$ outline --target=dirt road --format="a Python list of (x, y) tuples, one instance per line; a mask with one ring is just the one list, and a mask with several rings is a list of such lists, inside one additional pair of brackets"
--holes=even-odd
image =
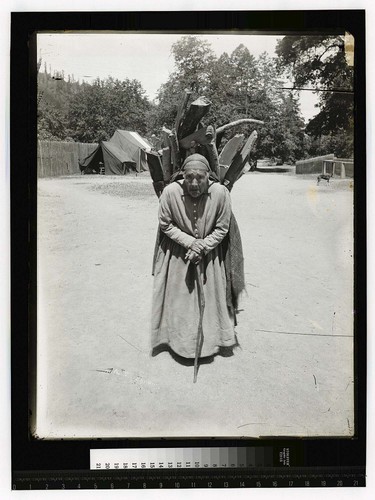
[(150, 357), (150, 323), (152, 284), (151, 267), (157, 224), (157, 201), (148, 176), (128, 177), (81, 176), (40, 180), (38, 200), (38, 435), (46, 437), (196, 436), (349, 435), (353, 433), (352, 304), (352, 191), (349, 181), (336, 179), (329, 185), (316, 186), (315, 178), (281, 174), (248, 173), (236, 184), (232, 192), (233, 209), (240, 227), (244, 246), (247, 295), (243, 300), (237, 331), (239, 345), (232, 357), (215, 356), (213, 362), (201, 365), (197, 383), (193, 384), (193, 367), (179, 364), (166, 352)]

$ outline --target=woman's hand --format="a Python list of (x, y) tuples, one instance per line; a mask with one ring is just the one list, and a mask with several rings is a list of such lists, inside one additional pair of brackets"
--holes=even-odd
[(189, 248), (194, 252), (200, 255), (206, 250), (206, 247), (203, 239), (195, 239), (191, 244)]
[(198, 264), (201, 261), (202, 257), (200, 254), (190, 249), (189, 249), (185, 256), (185, 258), (194, 263), (194, 264)]

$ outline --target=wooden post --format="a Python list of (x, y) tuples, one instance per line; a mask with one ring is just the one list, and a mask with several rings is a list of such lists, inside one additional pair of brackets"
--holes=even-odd
[(345, 166), (344, 162), (341, 162), (341, 179), (345, 179), (346, 177), (346, 173)]

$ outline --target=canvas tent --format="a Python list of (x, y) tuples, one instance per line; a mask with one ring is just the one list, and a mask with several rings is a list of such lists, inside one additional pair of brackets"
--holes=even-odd
[(147, 161), (147, 152), (151, 152), (151, 145), (136, 132), (117, 130), (113, 135), (110, 140), (101, 142), (95, 150), (87, 157), (83, 160), (79, 162), (81, 172), (86, 173), (99, 173), (99, 163), (102, 162), (105, 168), (105, 174), (110, 175), (122, 175), (132, 170), (139, 172), (148, 170)]
[(110, 142), (114, 144), (123, 150), (127, 152), (134, 162), (135, 161), (137, 166), (136, 169), (139, 172), (148, 170), (147, 160), (146, 153), (151, 151), (152, 146), (136, 132), (130, 131), (120, 130), (116, 130), (112, 137), (111, 136)]
[(136, 170), (136, 162), (132, 160), (127, 153), (108, 141), (102, 141), (94, 151), (87, 157), (79, 163), (81, 172), (88, 173), (99, 173), (99, 164), (101, 161), (104, 165), (106, 175), (122, 175), (131, 169)]

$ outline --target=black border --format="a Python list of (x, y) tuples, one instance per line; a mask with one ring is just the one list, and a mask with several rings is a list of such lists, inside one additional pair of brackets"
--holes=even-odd
[(11, 152), (11, 316), (12, 338), (11, 342), (12, 382), (12, 471), (88, 470), (89, 451), (94, 443), (96, 448), (127, 447), (132, 448), (161, 446), (165, 447), (186, 446), (244, 446), (281, 443), (280, 439), (268, 440), (238, 439), (190, 439), (136, 440), (130, 439), (45, 441), (32, 438), (29, 431), (33, 421), (36, 335), (36, 203), (37, 157), (36, 124), (36, 31), (85, 30), (153, 31), (182, 32), (248, 30), (266, 33), (331, 32), (349, 31), (355, 37), (355, 159), (356, 163), (354, 189), (355, 211), (355, 399), (355, 422), (356, 434), (354, 438), (282, 439), (287, 443), (302, 445), (303, 455), (301, 465), (306, 467), (347, 466), (365, 466), (366, 458), (366, 208), (365, 45), (365, 10), (317, 10), (313, 11), (259, 11), (137, 12), (22, 12), (11, 14), (11, 120), (10, 124)]

